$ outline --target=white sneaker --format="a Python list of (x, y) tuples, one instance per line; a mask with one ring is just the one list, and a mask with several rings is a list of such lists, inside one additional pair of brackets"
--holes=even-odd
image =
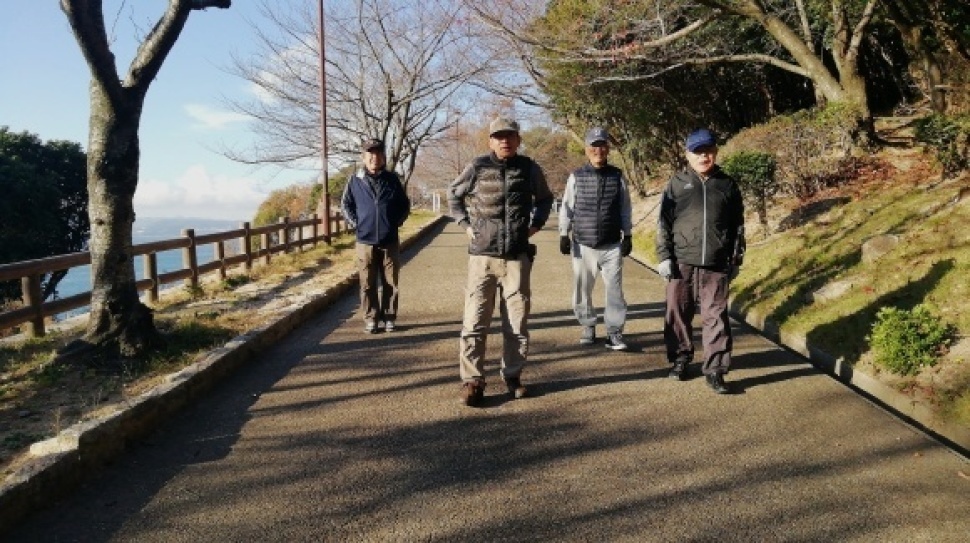
[(377, 325), (375, 322), (371, 321), (367, 321), (365, 322), (365, 326), (364, 328), (365, 332), (372, 334), (376, 334), (378, 332)]
[(591, 326), (583, 326), (582, 329), (582, 334), (579, 343), (582, 345), (590, 345), (594, 344), (596, 340), (595, 327)]
[(384, 324), (384, 328), (385, 332), (392, 332), (396, 329), (394, 321), (385, 321)]
[(609, 333), (605, 345), (606, 348), (616, 351), (624, 351), (628, 349), (627, 344), (623, 340), (622, 333), (618, 332), (612, 332), (614, 333)]

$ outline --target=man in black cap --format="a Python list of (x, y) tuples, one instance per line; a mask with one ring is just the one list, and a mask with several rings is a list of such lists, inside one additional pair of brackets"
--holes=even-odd
[(517, 399), (528, 395), (520, 377), (529, 349), (528, 319), (531, 293), (530, 279), (534, 245), (529, 244), (529, 238), (541, 229), (548, 218), (553, 199), (542, 170), (533, 160), (517, 153), (521, 141), (518, 122), (501, 116), (489, 124), (489, 146), (492, 153), (475, 158), (449, 187), (449, 204), (452, 216), (467, 235), (469, 257), (463, 325), (460, 338), (459, 371), (463, 386), (463, 400), (467, 406), (478, 406), (483, 399), (485, 384), (483, 369), (487, 335), (496, 299), (499, 298), (504, 343), (501, 364), (501, 374), (511, 396)]
[(672, 379), (685, 380), (694, 353), (692, 320), (699, 306), (703, 326), (702, 337), (704, 352), (702, 371), (709, 386), (720, 395), (731, 392), (723, 378), (731, 366), (732, 336), (727, 307), (729, 285), (742, 264), (745, 250), (743, 200), (737, 183), (716, 165), (718, 147), (714, 136), (708, 129), (698, 129), (686, 138), (686, 156), (689, 166), (670, 179), (662, 195), (659, 213), (656, 247), (659, 263), (657, 272), (667, 281), (664, 335), (668, 359), (673, 365), (669, 375)]
[(622, 288), (622, 260), (632, 252), (632, 220), (631, 201), (627, 184), (620, 169), (607, 163), (610, 148), (606, 129), (595, 127), (588, 130), (585, 139), (585, 151), (589, 163), (571, 173), (567, 181), (559, 216), (560, 250), (564, 255), (571, 255), (574, 280), (572, 298), (574, 313), (582, 328), (580, 344), (589, 345), (595, 343), (597, 314), (593, 306), (592, 295), (597, 273), (602, 274), (605, 290), (604, 321), (607, 333), (605, 347), (618, 351), (628, 349), (622, 335), (626, 319), (627, 307)]
[(376, 334), (381, 327), (388, 332), (394, 331), (398, 308), (399, 288), (399, 228), (409, 216), (410, 202), (397, 174), (385, 169), (386, 161), (384, 141), (372, 138), (364, 141), (362, 145), (362, 155), (363, 169), (352, 175), (348, 181), (341, 199), (342, 212), (349, 226), (356, 229), (356, 248), (361, 307), (366, 332)]

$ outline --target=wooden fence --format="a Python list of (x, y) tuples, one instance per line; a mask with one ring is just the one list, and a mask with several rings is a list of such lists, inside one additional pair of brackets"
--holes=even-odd
[[(242, 265), (248, 272), (257, 261), (268, 265), (273, 254), (300, 251), (307, 245), (316, 245), (329, 240), (320, 227), (324, 223), (315, 213), (312, 218), (296, 221), (281, 218), (280, 223), (253, 228), (247, 221), (239, 229), (197, 236), (193, 229), (182, 230), (182, 237), (132, 245), (132, 258), (142, 257), (145, 277), (135, 281), (138, 292), (147, 291), (146, 298), (149, 303), (158, 302), (160, 286), (182, 280), (190, 287), (198, 287), (200, 276), (216, 271), (225, 280), (229, 268)], [(85, 251), (45, 258), (0, 265), (0, 282), (21, 280), (23, 307), (7, 311), (0, 311), (0, 332), (26, 323), (25, 332), (29, 337), (45, 336), (45, 318), (89, 305), (92, 301), (90, 291), (46, 302), (41, 299), (41, 280), (45, 274), (91, 264), (90, 252)], [(157, 268), (157, 253), (176, 249), (182, 249), (182, 269), (159, 274)], [(198, 248), (205, 245), (213, 245), (213, 261), (198, 265)], [(347, 230), (346, 223), (338, 213), (331, 217), (331, 234), (336, 235)], [(226, 242), (234, 242), (240, 245), (239, 255), (226, 256)], [(258, 248), (254, 250), (252, 241), (259, 239)]]

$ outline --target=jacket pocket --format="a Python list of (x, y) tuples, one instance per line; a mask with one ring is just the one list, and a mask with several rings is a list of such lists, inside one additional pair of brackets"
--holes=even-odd
[(486, 254), (493, 253), (497, 245), (498, 233), (501, 225), (496, 221), (485, 219), (477, 219), (473, 226), (474, 236), (470, 243), (470, 252), (474, 254)]

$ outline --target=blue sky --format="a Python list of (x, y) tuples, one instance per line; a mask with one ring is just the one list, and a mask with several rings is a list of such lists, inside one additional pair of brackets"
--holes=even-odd
[[(246, 55), (253, 36), (247, 19), (257, 19), (255, 0), (234, 0), (232, 8), (193, 11), (180, 37), (148, 92), (140, 130), (141, 152), (140, 179), (135, 198), (136, 214), (141, 217), (199, 217), (250, 221), (260, 203), (272, 189), (314, 179), (313, 172), (281, 172), (234, 163), (217, 152), (226, 146), (244, 146), (251, 139), (246, 120), (228, 110), (224, 99), (244, 99), (251, 94), (248, 83), (226, 72), (231, 54)], [(76, 141), (87, 149), (89, 72), (57, 0), (7, 0), (0, 21), (0, 125), (17, 132), (28, 131), (46, 141), (52, 139)], [(167, 3), (163, 0), (104, 0), (106, 26), (115, 28), (114, 50), (119, 73), (124, 75), (136, 48), (135, 37), (144, 35)]]

